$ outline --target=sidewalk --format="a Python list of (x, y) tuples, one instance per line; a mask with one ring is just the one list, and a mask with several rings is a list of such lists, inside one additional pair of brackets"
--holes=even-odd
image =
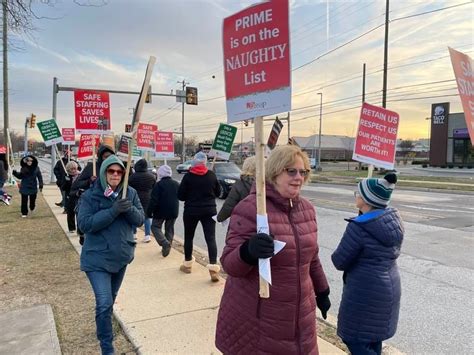
[[(115, 305), (115, 314), (127, 335), (141, 354), (221, 354), (214, 345), (215, 329), (218, 309), (225, 282), (211, 283), (207, 268), (195, 262), (192, 274), (185, 274), (179, 271), (184, 255), (174, 248), (166, 259), (161, 256), (161, 249), (153, 239), (149, 244), (142, 243), (143, 232), (139, 230), (135, 259), (129, 266)], [(67, 233), (66, 215), (62, 214), (62, 209), (53, 204), (60, 199), (59, 189), (54, 185), (44, 185), (43, 195), (62, 228)], [(318, 337), (320, 354), (344, 354), (343, 351)], [(80, 246), (76, 235), (68, 236), (73, 246), (80, 252)], [(207, 255), (206, 251), (201, 250), (202, 255)], [(181, 240), (179, 236), (175, 236), (178, 242)]]

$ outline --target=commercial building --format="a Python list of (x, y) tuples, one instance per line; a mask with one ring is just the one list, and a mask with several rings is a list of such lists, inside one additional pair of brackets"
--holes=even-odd
[(429, 164), (436, 167), (455, 166), (463, 166), (470, 167), (474, 166), (474, 148), (470, 140), (465, 118), (463, 113), (449, 113), (449, 103), (438, 103), (432, 105), (431, 116), (430, 145)]

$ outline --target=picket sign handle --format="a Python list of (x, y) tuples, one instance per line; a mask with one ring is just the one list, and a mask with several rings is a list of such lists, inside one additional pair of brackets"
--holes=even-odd
[(123, 184), (123, 188), (122, 199), (126, 199), (127, 195), (128, 184), (131, 165), (133, 148), (135, 144), (138, 126), (143, 108), (149, 88), (149, 86), (153, 69), (156, 59), (154, 56), (150, 56), (146, 70), (145, 77), (134, 114), (132, 122), (132, 136), (129, 142), (127, 164)]
[(96, 139), (96, 135), (94, 133), (92, 136), (92, 156), (93, 172), (92, 176), (95, 177), (97, 176), (96, 161), (96, 147), (95, 143)]
[(54, 144), (55, 149), (58, 157), (59, 157), (59, 161), (60, 161), (65, 173), (66, 173), (67, 176), (67, 172), (66, 167), (61, 157), (61, 155), (57, 146), (57, 144)]
[[(256, 162), (256, 177), (257, 215), (266, 215), (266, 201), (265, 178), (265, 162), (264, 158), (265, 148), (263, 126), (263, 117), (261, 116), (254, 119), (254, 127)], [(270, 296), (269, 283), (260, 276), (259, 279), (259, 294), (261, 298), (269, 298)]]
[(374, 167), (374, 165), (373, 164), (369, 164), (368, 169), (368, 176), (366, 177), (371, 178), (372, 178)]

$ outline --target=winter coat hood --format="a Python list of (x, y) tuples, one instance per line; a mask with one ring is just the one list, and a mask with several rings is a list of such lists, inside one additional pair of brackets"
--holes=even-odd
[[(100, 178), (100, 182), (102, 190), (104, 191), (107, 189), (108, 185), (106, 175), (106, 171), (108, 167), (114, 164), (118, 164), (119, 165), (124, 169), (125, 169), (125, 167), (122, 161), (114, 155), (112, 155), (103, 161), (101, 165), (99, 174)], [(120, 191), (122, 186), (123, 181), (122, 177), (122, 181), (116, 191)]]
[[(358, 224), (363, 229), (382, 244), (388, 247), (399, 245), (402, 243), (404, 231), (403, 228), (394, 228), (386, 229), (386, 224), (399, 213), (393, 208), (388, 208), (386, 209), (376, 209), (352, 219), (351, 221)], [(385, 230), (385, 233), (380, 233), (380, 230)]]
[(148, 164), (146, 160), (145, 159), (141, 159), (135, 163), (134, 168), (135, 172), (147, 172), (148, 170)]
[[(38, 161), (34, 156), (30, 155), (26, 156), (21, 159), (20, 165), (22, 168), (26, 168), (32, 171), (34, 171), (38, 166)], [(31, 166), (27, 166), (26, 159), (31, 158), (33, 161)]]
[(106, 152), (110, 152), (113, 156), (115, 153), (115, 152), (113, 148), (107, 145), (101, 145), (98, 150), (97, 153), (97, 161), (99, 165), (105, 160), (102, 159), (102, 155)]

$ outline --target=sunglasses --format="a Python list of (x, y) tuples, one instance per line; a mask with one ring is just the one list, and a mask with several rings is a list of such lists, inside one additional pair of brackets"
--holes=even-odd
[(286, 168), (284, 169), (289, 176), (294, 177), (298, 174), (299, 172), (300, 176), (305, 177), (309, 174), (310, 170), (304, 169), (288, 168)]
[(107, 173), (111, 175), (118, 174), (116, 175), (122, 176), (124, 172), (122, 169), (113, 169), (109, 168), (108, 170), (107, 168)]

